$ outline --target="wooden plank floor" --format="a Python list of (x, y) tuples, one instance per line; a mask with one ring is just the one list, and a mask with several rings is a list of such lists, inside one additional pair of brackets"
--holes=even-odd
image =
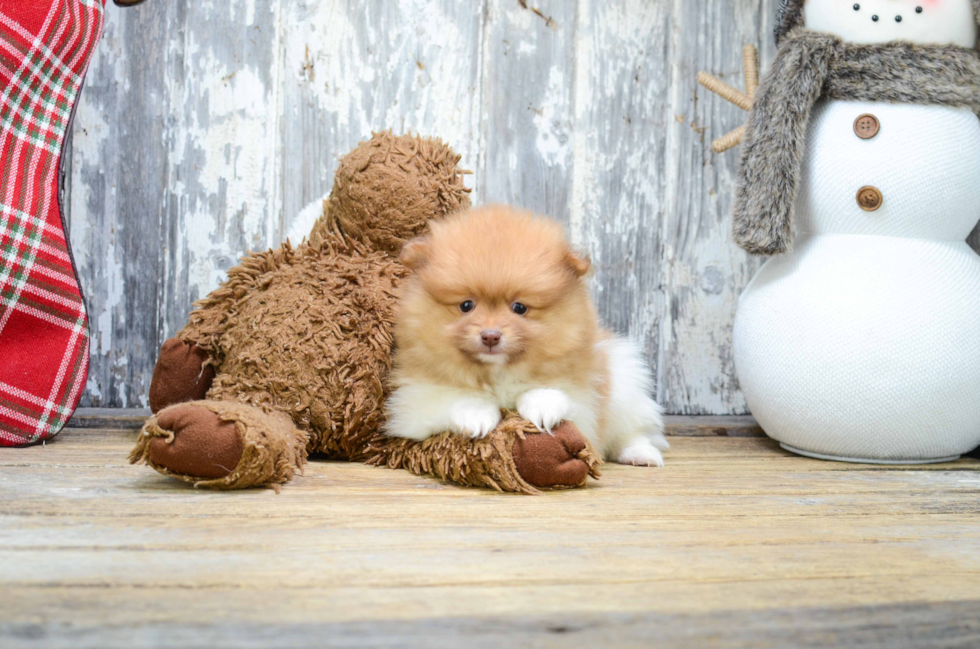
[(789, 646), (980, 646), (980, 460), (966, 459), (947, 465), (909, 469), (833, 464), (790, 456), (764, 437), (675, 437), (665, 470), (607, 466), (602, 480), (585, 490), (528, 497), (457, 488), (401, 472), (342, 463), (315, 462), (279, 495), (270, 490), (218, 493), (195, 490), (124, 462), (135, 432), (94, 428), (68, 431), (48, 445), (0, 452), (0, 647), (269, 646)]

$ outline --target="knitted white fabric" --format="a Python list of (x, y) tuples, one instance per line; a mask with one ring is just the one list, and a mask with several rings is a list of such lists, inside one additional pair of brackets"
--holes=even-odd
[[(735, 324), (734, 352), (739, 378), (751, 410), (768, 434), (799, 451), (836, 458), (881, 461), (930, 461), (956, 456), (980, 446), (980, 259), (963, 241), (980, 217), (980, 124), (971, 112), (939, 107), (833, 102), (819, 106), (811, 123), (797, 212), (798, 236), (794, 252), (768, 261), (742, 295)], [(881, 132), (872, 140), (860, 140), (853, 132), (853, 120), (863, 113), (872, 113), (881, 121)], [(864, 212), (857, 206), (856, 193), (864, 184), (880, 188), (885, 201), (877, 212)]]
[[(902, 105), (847, 101), (818, 102), (814, 109), (808, 131), (807, 152), (802, 167), (800, 191), (796, 204), (796, 228), (799, 233), (871, 234), (955, 241), (964, 241), (980, 218), (980, 122), (971, 110), (938, 106)], [(885, 199), (880, 209), (870, 213), (861, 210), (855, 201), (858, 190), (867, 185), (878, 188)], [(862, 114), (874, 114), (880, 122), (880, 132), (873, 138), (865, 141), (854, 134), (854, 120)]]

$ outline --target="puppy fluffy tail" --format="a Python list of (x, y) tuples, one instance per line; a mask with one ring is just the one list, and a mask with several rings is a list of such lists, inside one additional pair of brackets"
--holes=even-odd
[(623, 338), (613, 337), (600, 343), (607, 355), (609, 366), (609, 404), (607, 414), (607, 429), (609, 433), (608, 448), (622, 448), (638, 437), (646, 437), (657, 449), (666, 450), (670, 447), (664, 435), (663, 408), (653, 399), (654, 378), (639, 346)]

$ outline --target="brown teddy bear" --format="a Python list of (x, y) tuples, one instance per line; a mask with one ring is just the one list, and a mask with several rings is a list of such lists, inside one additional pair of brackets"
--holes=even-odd
[(385, 131), (362, 143), (341, 161), (331, 193), (308, 239), (294, 249), (288, 242), (276, 250), (247, 254), (219, 288), (198, 303), (183, 331), (163, 345), (150, 388), (151, 417), (144, 426), (129, 460), (198, 486), (225, 489), (281, 485), (302, 469), (309, 453), (429, 474), (463, 485), (489, 487), (508, 492), (536, 493), (539, 488), (583, 486), (589, 475), (598, 476), (598, 459), (574, 424), (566, 422), (548, 436), (512, 412), (489, 437), (475, 440), (447, 432), (420, 442), (386, 437), (382, 431), (390, 365), (396, 289), (409, 272), (396, 258), (404, 242), (425, 232), (428, 222), (470, 205), (457, 155), (439, 140), (393, 135)]

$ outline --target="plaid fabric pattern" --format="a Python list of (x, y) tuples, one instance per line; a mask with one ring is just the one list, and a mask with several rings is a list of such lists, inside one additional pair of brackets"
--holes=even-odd
[(57, 435), (77, 406), (87, 377), (89, 344), (86, 311), (58, 201), (58, 173), (62, 147), (86, 69), (103, 27), (103, 0), (1, 0), (0, 5), (0, 185), (0, 446), (19, 446)]

